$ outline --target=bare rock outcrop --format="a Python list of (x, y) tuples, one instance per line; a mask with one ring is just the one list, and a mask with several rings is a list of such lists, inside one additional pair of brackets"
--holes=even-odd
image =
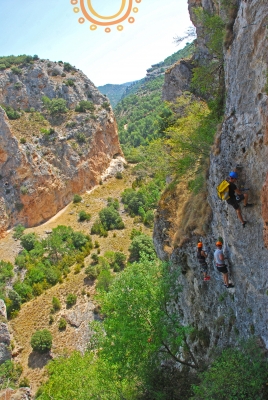
[(32, 398), (31, 392), (30, 388), (21, 388), (14, 390), (10, 388), (3, 390), (0, 391), (0, 400), (31, 400)]
[[(184, 289), (177, 307), (185, 323), (194, 325), (203, 339), (203, 345), (198, 348), (200, 357), (206, 357), (207, 349), (217, 346), (235, 345), (239, 338), (247, 338), (253, 335), (259, 336), (268, 348), (268, 322), (267, 318), (268, 302), (267, 290), (268, 284), (268, 168), (268, 105), (267, 86), (268, 52), (267, 30), (268, 2), (262, 0), (238, 1), (237, 13), (233, 26), (233, 39), (224, 55), (225, 63), (226, 108), (222, 128), (218, 137), (217, 150), (211, 155), (208, 183), (208, 200), (212, 210), (212, 218), (209, 235), (201, 237), (193, 235), (187, 243), (180, 247), (174, 248), (171, 254), (163, 254), (165, 245), (163, 232), (169, 232), (171, 217), (167, 222), (161, 208), (157, 214), (154, 236), (155, 245), (159, 256), (163, 258), (168, 257), (175, 268), (181, 267), (182, 273), (180, 279)], [(239, 184), (243, 183), (245, 187), (249, 188), (250, 202), (254, 203), (254, 207), (246, 208), (241, 207), (244, 218), (248, 223), (244, 230), (233, 208), (217, 197), (216, 187), (238, 164), (242, 166), (239, 170)], [(222, 284), (222, 280), (213, 262), (213, 254), (215, 247), (215, 242), (220, 235), (224, 241), (224, 251), (228, 259), (230, 276), (235, 287), (227, 291)], [(196, 244), (201, 238), (209, 254), (209, 266), (210, 282), (203, 282), (201, 272), (196, 257)], [(220, 2), (215, 0), (188, 0), (192, 20), (196, 24), (194, 7), (202, 7), (212, 13), (220, 13)], [(198, 54), (205, 57), (205, 37), (197, 39), (201, 49)], [(202, 26), (197, 26), (197, 35), (202, 31)]]
[(165, 73), (165, 80), (162, 92), (162, 100), (167, 101), (174, 102), (177, 97), (181, 96), (184, 91), (188, 91), (190, 88), (190, 81), (191, 83), (193, 64), (188, 60), (181, 60), (176, 63), (169, 69)]
[[(113, 114), (106, 97), (102, 95), (85, 75), (76, 69), (66, 72), (61, 64), (38, 60), (32, 64), (20, 67), (20, 74), (16, 74), (10, 68), (0, 72), (0, 103), (7, 107), (11, 107), (20, 112), (21, 116), (19, 120), (9, 120), (4, 111), (0, 106), (0, 234), (4, 232), (7, 228), (19, 222), (28, 227), (36, 225), (47, 220), (70, 202), (74, 193), (84, 192), (98, 183), (101, 176), (115, 157), (123, 155), (118, 141), (117, 128)], [(42, 100), (43, 96), (52, 99), (65, 99), (68, 111), (58, 115), (51, 115), (46, 111)], [(90, 100), (94, 106), (90, 112), (78, 112), (74, 109), (80, 102)]]
[(4, 302), (1, 298), (0, 301), (0, 365), (11, 358), (11, 352), (9, 347), (10, 343), (10, 335), (7, 324), (6, 325), (7, 319), (6, 321), (7, 316), (6, 311), (6, 307)]

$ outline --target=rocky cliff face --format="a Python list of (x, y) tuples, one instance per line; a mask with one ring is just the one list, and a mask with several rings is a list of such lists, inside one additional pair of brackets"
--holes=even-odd
[(11, 352), (9, 347), (10, 343), (10, 335), (7, 324), (6, 325), (7, 320), (7, 316), (5, 303), (1, 298), (0, 301), (0, 365), (11, 358)]
[[(268, 105), (267, 86), (268, 48), (267, 36), (268, 4), (265, 0), (238, 1), (238, 10), (233, 27), (233, 42), (225, 52), (225, 65), (226, 105), (224, 121), (218, 138), (217, 151), (211, 155), (208, 182), (208, 201), (212, 210), (212, 219), (208, 234), (202, 237), (193, 235), (193, 239), (185, 245), (168, 252), (164, 250), (168, 240), (167, 235), (173, 214), (159, 208), (156, 220), (154, 236), (155, 245), (160, 258), (170, 258), (175, 268), (181, 267), (182, 272), (181, 279), (184, 288), (181, 299), (177, 305), (178, 310), (183, 316), (184, 322), (192, 324), (199, 330), (199, 354), (205, 358), (206, 348), (234, 344), (239, 339), (255, 335), (259, 336), (268, 348), (268, 294), (267, 290), (268, 276), (268, 162)], [(243, 229), (234, 209), (218, 199), (215, 188), (237, 164), (241, 164), (239, 171), (240, 180), (249, 190), (250, 202), (254, 203), (254, 207), (245, 209), (241, 206), (243, 216), (249, 224)], [(213, 252), (215, 248), (215, 242), (220, 235), (224, 240), (224, 251), (228, 258), (229, 269), (234, 288), (228, 290), (224, 288), (220, 277), (213, 263)], [(198, 240), (202, 240), (208, 250), (211, 282), (203, 282), (201, 272), (196, 259), (196, 245)], [(189, 0), (189, 7), (193, 22), (196, 23), (193, 11), (194, 7), (202, 7), (212, 13), (220, 13), (219, 2), (206, 0)], [(206, 54), (204, 39), (200, 40), (200, 54)], [(197, 25), (197, 34), (203, 28)]]
[[(73, 194), (83, 192), (91, 188), (99, 182), (101, 174), (105, 171), (113, 158), (122, 154), (118, 140), (117, 129), (113, 114), (105, 96), (101, 95), (91, 81), (81, 71), (74, 69), (65, 72), (62, 64), (49, 62), (45, 60), (38, 60), (32, 64), (20, 67), (19, 74), (11, 69), (0, 72), (0, 104), (11, 107), (21, 114), (20, 118), (15, 120), (8, 119), (4, 109), (0, 107), (0, 234), (8, 228), (20, 222), (25, 226), (33, 226), (48, 219), (72, 200)], [(42, 101), (43, 96), (53, 99), (60, 98), (65, 100), (68, 110), (64, 113), (51, 115), (45, 108)], [(81, 100), (91, 101), (94, 105), (94, 110), (83, 112), (75, 112), (75, 108)]]
[(165, 80), (162, 93), (162, 99), (165, 101), (174, 102), (177, 97), (181, 96), (184, 91), (188, 91), (190, 89), (190, 85), (192, 74), (193, 65), (191, 62), (184, 60), (180, 60), (165, 72)]

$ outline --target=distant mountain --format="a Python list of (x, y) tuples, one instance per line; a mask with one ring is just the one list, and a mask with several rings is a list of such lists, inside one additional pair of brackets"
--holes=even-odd
[(159, 77), (164, 75), (165, 71), (171, 66), (179, 60), (183, 58), (188, 58), (193, 52), (195, 46), (194, 42), (190, 43), (187, 43), (183, 49), (179, 50), (160, 62), (151, 66), (146, 72), (146, 77), (140, 80), (121, 84), (108, 84), (97, 87), (100, 92), (108, 97), (113, 108), (115, 108), (119, 101), (129, 95), (137, 92), (140, 88), (147, 80)]
[(107, 96), (108, 97), (113, 108), (116, 106), (116, 105), (120, 100), (127, 87), (133, 84), (133, 82), (127, 82), (129, 83), (117, 84), (106, 84), (102, 86), (99, 86), (98, 89), (102, 94)]

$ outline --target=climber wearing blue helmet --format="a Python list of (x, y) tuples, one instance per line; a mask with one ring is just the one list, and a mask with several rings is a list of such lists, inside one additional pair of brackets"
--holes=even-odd
[(233, 206), (236, 211), (237, 215), (239, 219), (242, 223), (243, 227), (245, 227), (247, 222), (243, 219), (240, 208), (239, 204), (243, 199), (244, 205), (244, 207), (250, 207), (254, 205), (249, 203), (248, 202), (248, 194), (246, 193), (243, 194), (241, 190), (238, 189), (235, 183), (238, 178), (238, 176), (237, 172), (233, 171), (229, 173), (229, 194), (230, 198), (227, 201), (227, 203)]

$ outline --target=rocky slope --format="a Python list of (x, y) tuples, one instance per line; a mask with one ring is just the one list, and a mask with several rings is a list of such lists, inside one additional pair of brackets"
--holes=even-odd
[[(20, 66), (19, 70), (9, 68), (0, 72), (0, 105), (8, 106), (20, 112), (20, 118), (15, 120), (8, 119), (4, 109), (0, 107), (0, 233), (19, 222), (27, 226), (31, 226), (41, 223), (54, 215), (70, 201), (74, 193), (81, 193), (91, 188), (99, 182), (101, 175), (109, 165), (112, 159), (122, 154), (118, 140), (116, 123), (106, 97), (101, 94), (92, 83), (82, 72), (72, 68), (68, 71), (64, 70), (64, 64), (50, 62), (46, 60), (38, 60), (33, 63)], [(68, 110), (64, 113), (51, 115), (44, 106), (42, 100), (43, 96), (53, 99), (65, 99)], [(82, 101), (90, 100), (94, 105), (92, 111), (78, 112), (74, 108)]]
[[(226, 107), (223, 125), (218, 134), (216, 150), (211, 154), (208, 181), (208, 199), (212, 212), (212, 219), (206, 236), (201, 237), (192, 232), (192, 239), (182, 247), (172, 248), (172, 237), (168, 234), (171, 230), (175, 212), (167, 206), (158, 209), (154, 234), (154, 241), (160, 258), (169, 258), (175, 268), (181, 267), (182, 272), (181, 279), (184, 289), (177, 307), (183, 318), (185, 323), (193, 324), (198, 330), (196, 346), (201, 357), (206, 358), (208, 348), (236, 343), (238, 339), (258, 335), (268, 348), (268, 295), (267, 287), (268, 247), (268, 166), (267, 162), (268, 150), (268, 107), (267, 84), (268, 50), (267, 35), (268, 3), (262, 0), (242, 1), (237, 2), (237, 14), (233, 23), (233, 40), (224, 54), (225, 63)], [(244, 183), (250, 190), (250, 202), (255, 203), (252, 209), (241, 209), (248, 225), (243, 229), (233, 208), (218, 199), (216, 192), (217, 186), (237, 164), (241, 164), (240, 175), (240, 183)], [(224, 240), (224, 252), (228, 257), (229, 269), (235, 288), (226, 290), (213, 263), (213, 252), (215, 248), (215, 242), (220, 235)], [(215, 0), (188, 0), (191, 18), (197, 29), (199, 50), (196, 57), (206, 57), (205, 39), (200, 37), (202, 26), (198, 26), (194, 12), (195, 6), (216, 14), (220, 12), (220, 2)], [(209, 259), (211, 282), (203, 282), (201, 272), (196, 259), (196, 244), (201, 239), (209, 253)], [(177, 199), (176, 206), (179, 210), (182, 205)], [(171, 95), (175, 90), (171, 85)]]

